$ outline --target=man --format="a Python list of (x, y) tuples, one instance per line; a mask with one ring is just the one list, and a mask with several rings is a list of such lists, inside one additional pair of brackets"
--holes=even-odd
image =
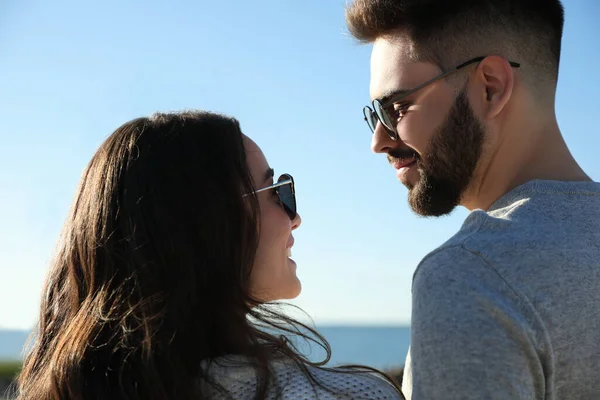
[(373, 134), (372, 151), (386, 154), (399, 179), (409, 190), (409, 204), (416, 213), (426, 216), (444, 216), (460, 205), (472, 211), (457, 234), (422, 260), (414, 275), (410, 350), (402, 389), (410, 399), (600, 399), (600, 184), (592, 181), (574, 160), (561, 136), (554, 110), (564, 15), (560, 0), (355, 0), (345, 11), (350, 33), (362, 42), (372, 43), (370, 92), (373, 103), (363, 111)]

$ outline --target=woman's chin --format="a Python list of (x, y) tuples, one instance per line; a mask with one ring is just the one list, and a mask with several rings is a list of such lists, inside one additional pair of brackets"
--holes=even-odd
[(293, 299), (298, 297), (301, 293), (302, 289), (302, 285), (301, 282), (297, 276), (295, 278), (296, 281), (293, 290), (291, 291), (291, 295), (289, 299)]
[[(302, 286), (301, 282), (298, 277), (294, 275), (293, 280), (286, 288), (279, 297), (280, 300), (291, 300), (297, 298), (300, 294), (302, 290)], [(294, 265), (295, 267), (295, 262)]]

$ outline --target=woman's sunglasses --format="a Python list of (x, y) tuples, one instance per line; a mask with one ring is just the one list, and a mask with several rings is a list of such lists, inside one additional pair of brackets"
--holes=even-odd
[(295, 184), (292, 176), (288, 174), (282, 174), (275, 184), (254, 191), (254, 193), (258, 193), (269, 190), (275, 190), (279, 198), (279, 201), (285, 211), (291, 220), (295, 219), (297, 215), (295, 191)]

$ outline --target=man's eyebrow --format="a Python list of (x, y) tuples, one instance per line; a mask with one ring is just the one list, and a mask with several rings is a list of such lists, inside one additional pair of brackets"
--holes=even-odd
[(268, 181), (270, 179), (274, 177), (274, 170), (273, 168), (269, 168), (266, 172), (264, 177), (264, 181)]
[(394, 97), (400, 97), (408, 94), (412, 91), (409, 89), (398, 89), (390, 91), (389, 91), (382, 96), (378, 98), (379, 101), (383, 104), (384, 104)]

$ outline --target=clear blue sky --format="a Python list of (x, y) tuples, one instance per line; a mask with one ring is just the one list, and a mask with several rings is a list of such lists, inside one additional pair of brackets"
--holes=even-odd
[[(40, 290), (55, 243), (83, 168), (103, 139), (123, 122), (157, 111), (199, 108), (227, 113), (240, 119), (243, 130), (260, 145), (276, 172), (291, 172), (297, 180), (298, 204), (304, 222), (296, 234), (294, 253), (304, 290), (296, 302), (320, 323), (407, 323), (410, 318), (410, 277), (419, 260), (458, 229), (467, 212), (462, 209), (443, 219), (422, 219), (412, 214), (407, 205), (406, 192), (383, 156), (370, 153), (370, 133), (362, 118), (361, 109), (369, 100), (368, 86), (370, 46), (359, 46), (345, 32), (342, 1), (307, 0), (301, 1), (268, 0), (256, 2), (236, 0), (204, 1), (105, 0), (94, 5), (79, 1), (8, 0), (0, 4), (0, 327), (29, 328), (36, 321)], [(570, 148), (586, 171), (596, 180), (600, 180), (598, 115), (600, 111), (599, 99), (600, 31), (597, 22), (600, 5), (596, 0), (565, 1), (567, 15), (557, 105), (558, 119)]]

